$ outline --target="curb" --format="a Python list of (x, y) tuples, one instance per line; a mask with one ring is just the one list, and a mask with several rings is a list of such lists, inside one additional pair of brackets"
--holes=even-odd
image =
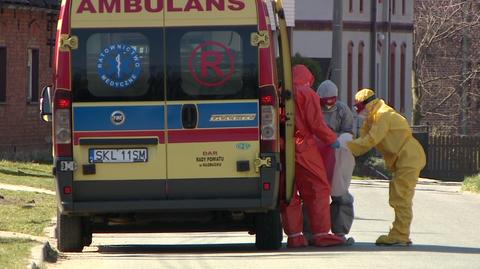
[(40, 269), (44, 262), (53, 263), (57, 262), (59, 256), (59, 252), (50, 245), (50, 240), (54, 237), (56, 224), (56, 220), (55, 216), (52, 220), (52, 225), (45, 228), (46, 237), (41, 241), (41, 245), (34, 246), (31, 250), (31, 256), (30, 261), (26, 268), (29, 269)]
[(30, 262), (27, 266), (27, 269), (39, 269), (42, 263), (46, 261), (46, 262), (50, 262), (53, 263), (57, 261), (58, 257), (58, 252), (51, 247), (48, 241), (45, 242), (41, 244), (43, 245), (36, 246), (32, 248), (32, 258)]

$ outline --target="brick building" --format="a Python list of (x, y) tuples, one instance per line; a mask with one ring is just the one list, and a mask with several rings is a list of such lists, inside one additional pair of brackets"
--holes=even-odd
[(50, 124), (41, 121), (39, 117), (39, 97), (41, 89), (52, 81), (53, 61), (53, 48), (59, 4), (58, 0), (0, 0), (0, 158), (45, 158), (51, 146), (50, 141), (51, 134)]

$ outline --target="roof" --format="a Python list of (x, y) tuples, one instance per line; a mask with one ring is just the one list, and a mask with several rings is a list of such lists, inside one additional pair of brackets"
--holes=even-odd
[[(285, 19), (287, 27), (294, 27), (295, 25), (295, 0), (283, 0), (283, 4), (285, 16)], [(268, 13), (270, 20), (270, 22), (272, 29), (276, 29), (276, 25), (273, 8), (274, 2), (273, 0), (268, 0), (267, 2), (266, 0)]]
[(295, 25), (295, 0), (284, 0), (283, 2), (285, 14), (286, 23), (288, 27), (294, 27)]
[(55, 9), (59, 9), (60, 5), (60, 1), (58, 0), (0, 0), (0, 8), (4, 5), (11, 5), (26, 6), (42, 8)]

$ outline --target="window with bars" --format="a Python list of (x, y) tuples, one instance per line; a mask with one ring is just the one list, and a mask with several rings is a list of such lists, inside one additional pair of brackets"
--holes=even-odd
[(364, 69), (364, 49), (365, 45), (363, 41), (362, 40), (359, 44), (358, 49), (358, 80), (357, 78), (358, 85), (358, 89), (360, 89), (364, 87), (363, 83)]
[(396, 88), (395, 90), (396, 82), (396, 51), (397, 45), (394, 41), (390, 46), (390, 50), (389, 77), (389, 91), (388, 98), (389, 102), (388, 102), (391, 107), (395, 108), (395, 100)]
[(352, 41), (351, 40), (348, 44), (347, 59), (347, 103), (349, 107), (352, 107), (353, 93), (353, 49), (354, 45)]
[(27, 89), (27, 102), (38, 102), (39, 82), (39, 50), (35, 48), (29, 48), (27, 52)]
[(6, 47), (0, 47), (0, 102), (5, 102), (6, 100), (6, 87), (7, 73), (6, 75), (7, 67), (7, 51)]

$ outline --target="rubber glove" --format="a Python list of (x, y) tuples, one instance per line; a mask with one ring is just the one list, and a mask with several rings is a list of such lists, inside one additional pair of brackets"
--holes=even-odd
[(340, 143), (337, 139), (333, 144), (329, 145), (333, 148), (336, 149), (340, 148)]

